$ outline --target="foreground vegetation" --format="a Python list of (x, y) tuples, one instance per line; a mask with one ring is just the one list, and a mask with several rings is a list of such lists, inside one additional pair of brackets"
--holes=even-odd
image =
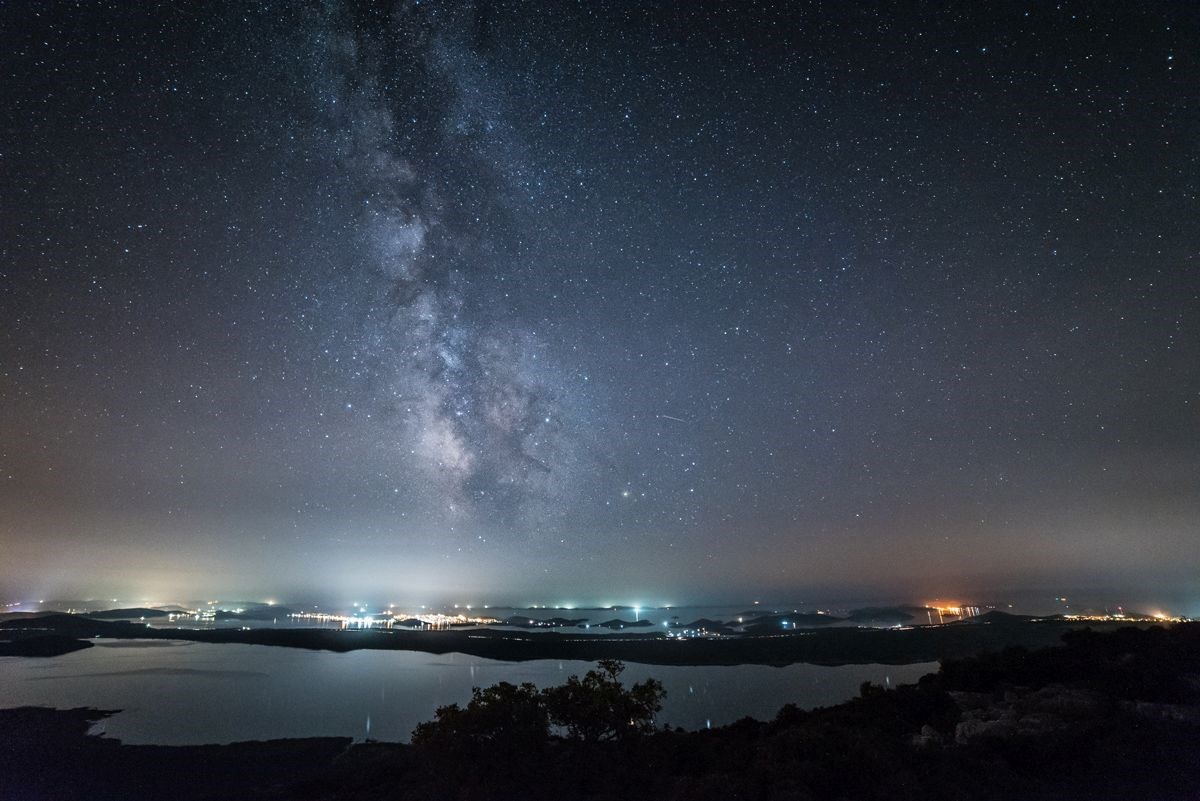
[(619, 663), (608, 662), (558, 688), (503, 684), (478, 690), (468, 705), (440, 708), (434, 720), (416, 728), (412, 745), (363, 743), (336, 738), (184, 748), (126, 746), (84, 735), (88, 721), (105, 713), (16, 709), (0, 713), (0, 798), (140, 798), (479, 799), (758, 799), (776, 801), (811, 799), (1130, 799), (1194, 799), (1200, 783), (1200, 624), (1182, 624), (1175, 627), (1067, 633), (1058, 647), (1030, 651), (1019, 648), (944, 662), (940, 671), (894, 691), (865, 684), (860, 697), (839, 706), (809, 711), (786, 705), (771, 722), (747, 720), (707, 732), (655, 730), (650, 720), (662, 701), (662, 687), (652, 681), (624, 688)]

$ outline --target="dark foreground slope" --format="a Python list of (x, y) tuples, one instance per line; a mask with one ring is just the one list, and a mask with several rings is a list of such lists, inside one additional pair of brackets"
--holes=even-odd
[(861, 697), (835, 707), (807, 712), (788, 706), (769, 722), (747, 720), (707, 732), (662, 731), (602, 743), (543, 736), (513, 741), (512, 716), (493, 715), (467, 739), (433, 738), (423, 747), (317, 739), (200, 747), (124, 746), (85, 734), (89, 722), (107, 713), (92, 711), (8, 710), (0, 712), (0, 799), (361, 799), (623, 799), (749, 799), (779, 801), (809, 799), (983, 799), (1153, 799), (1163, 801), (1195, 799), (1200, 785), (1200, 624), (1068, 635), (1063, 646), (1031, 652), (1021, 649), (947, 662), (939, 673), (893, 691), (865, 685)]

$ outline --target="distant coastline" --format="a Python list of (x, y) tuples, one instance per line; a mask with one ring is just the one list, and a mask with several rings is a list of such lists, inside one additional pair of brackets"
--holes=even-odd
[(985, 621), (888, 629), (868, 628), (835, 628), (747, 634), (717, 638), (673, 639), (658, 633), (595, 634), (546, 632), (518, 632), (481, 628), (434, 631), (299, 629), (211, 629), (153, 628), (140, 623), (103, 621), (76, 615), (54, 614), (42, 616), (0, 621), (0, 638), (16, 642), (53, 637), (63, 653), (86, 645), (90, 638), (177, 640), (210, 643), (233, 643), (343, 652), (362, 649), (401, 650), (441, 654), (454, 652), (503, 661), (554, 659), (593, 661), (612, 658), (640, 664), (693, 666), (753, 664), (781, 666), (798, 663), (832, 666), (852, 664), (907, 664), (961, 658), (1014, 646), (1037, 648), (1056, 645), (1066, 631), (1088, 628), (1103, 632), (1131, 624), (997, 615)]

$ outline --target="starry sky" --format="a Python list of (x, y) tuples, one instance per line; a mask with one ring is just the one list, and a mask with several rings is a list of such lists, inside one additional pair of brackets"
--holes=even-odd
[(0, 587), (10, 593), (198, 597), (371, 593), (399, 600), (682, 603), (766, 595), (952, 593), (1088, 586), (1200, 599), (1200, 8), (1187, 2), (802, 3), (410, 2), (369, 3), (10, 2), (0, 16)]

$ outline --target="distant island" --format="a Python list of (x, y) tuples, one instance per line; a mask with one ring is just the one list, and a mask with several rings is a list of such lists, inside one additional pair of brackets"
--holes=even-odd
[(11, 640), (0, 639), (0, 656), (51, 657), (93, 647), (91, 641), (78, 639), (74, 636), (50, 633), (40, 633), (27, 636), (20, 636)]
[(1014, 646), (1034, 648), (1056, 644), (1066, 632), (1087, 627), (1110, 631), (1130, 622), (1027, 617), (992, 611), (976, 618), (945, 624), (890, 628), (826, 627), (818, 630), (789, 628), (773, 615), (756, 620), (742, 633), (725, 636), (673, 637), (661, 631), (647, 632), (629, 631), (619, 626), (649, 628), (649, 621), (607, 621), (599, 625), (617, 628), (614, 634), (513, 631), (484, 627), (441, 630), (274, 628), (158, 628), (135, 622), (97, 620), (92, 617), (57, 613), (0, 620), (0, 639), (13, 643), (32, 637), (54, 636), (84, 642), (90, 638), (181, 640), (209, 643), (239, 643), (343, 652), (360, 649), (405, 650), (440, 654), (454, 652), (505, 661), (552, 659), (593, 661), (603, 659), (662, 665), (719, 665), (760, 664), (781, 666), (800, 662), (824, 665), (881, 663), (906, 664), (969, 656)]
[(168, 617), (171, 613), (165, 610), (150, 608), (125, 608), (121, 609), (104, 610), (86, 613), (89, 617), (102, 620), (135, 620), (149, 618), (159, 618)]

